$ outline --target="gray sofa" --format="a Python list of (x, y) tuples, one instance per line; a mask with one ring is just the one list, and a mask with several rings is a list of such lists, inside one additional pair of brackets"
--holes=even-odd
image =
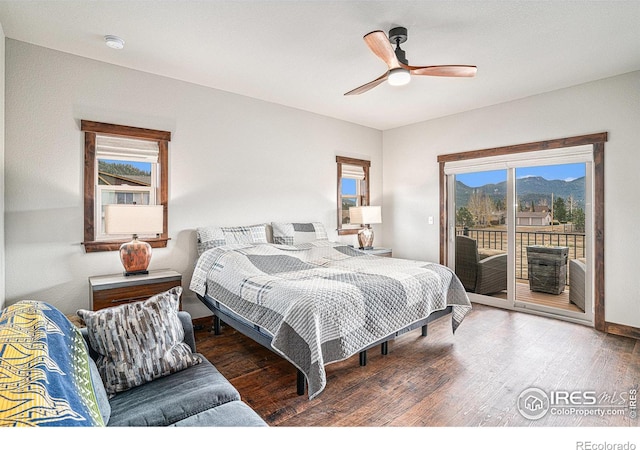
[[(87, 329), (83, 328), (82, 333), (92, 358), (91, 364), (91, 372), (101, 413), (107, 426), (119, 427), (126, 426), (218, 426), (226, 427), (235, 426), (247, 427), (252, 426), (268, 426), (257, 413), (241, 400), (238, 392), (224, 376), (203, 356), (203, 362), (180, 371), (117, 394), (109, 400), (94, 361), (98, 355), (89, 344)], [(195, 353), (195, 339), (190, 314), (182, 311), (178, 313), (185, 332), (185, 341)]]

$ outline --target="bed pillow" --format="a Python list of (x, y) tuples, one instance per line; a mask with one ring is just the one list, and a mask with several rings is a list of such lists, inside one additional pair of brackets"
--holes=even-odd
[(258, 225), (227, 227), (203, 227), (197, 228), (197, 242), (199, 255), (212, 248), (224, 245), (241, 243), (246, 244), (268, 243), (265, 223)]
[(275, 244), (296, 245), (310, 242), (316, 240), (327, 240), (328, 238), (324, 225), (320, 222), (304, 223), (288, 223), (272, 222), (273, 234), (273, 241)]
[(143, 301), (125, 304), (95, 311), (78, 310), (76, 314), (85, 321), (91, 347), (99, 354), (96, 363), (107, 393), (111, 396), (153, 380), (187, 368), (201, 362), (200, 356), (192, 352), (190, 348), (184, 341), (184, 330), (178, 317), (179, 303), (182, 287), (178, 286)]

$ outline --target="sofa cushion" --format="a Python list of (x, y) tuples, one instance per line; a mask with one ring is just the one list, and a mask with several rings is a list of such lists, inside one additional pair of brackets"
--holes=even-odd
[(100, 355), (96, 362), (107, 393), (111, 395), (176, 372), (201, 362), (201, 358), (193, 353), (188, 345), (184, 343), (184, 331), (178, 315), (178, 306), (182, 288), (178, 286), (166, 292), (153, 296), (147, 300), (94, 311), (78, 310), (77, 314), (85, 321), (91, 347)]
[(195, 427), (213, 426), (220, 427), (263, 427), (268, 426), (260, 416), (252, 409), (248, 405), (241, 401), (232, 401), (210, 409), (189, 417), (173, 424), (170, 426), (186, 427), (184, 426)]
[(211, 363), (202, 357), (203, 362), (181, 371), (120, 393), (111, 399), (111, 416), (108, 426), (167, 426), (203, 412), (213, 407), (230, 402), (240, 400), (239, 393)]
[(97, 403), (105, 425), (108, 424), (111, 413), (111, 408), (108, 396), (105, 389), (97, 367), (94, 360), (90, 357), (88, 359), (91, 380), (93, 385)]

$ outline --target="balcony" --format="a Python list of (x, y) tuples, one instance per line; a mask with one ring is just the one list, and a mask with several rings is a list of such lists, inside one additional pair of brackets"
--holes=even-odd
[[(582, 312), (580, 308), (573, 303), (569, 301), (570, 295), (570, 264), (566, 264), (566, 270), (562, 274), (563, 280), (549, 280), (549, 284), (564, 282), (564, 287), (559, 294), (540, 292), (531, 289), (527, 253), (527, 247), (540, 246), (568, 247), (567, 261), (576, 260), (582, 260), (586, 259), (585, 238), (585, 233), (565, 231), (566, 227), (562, 225), (546, 227), (534, 226), (528, 227), (519, 225), (516, 234), (515, 262), (516, 290), (516, 300), (559, 308), (571, 311)], [(507, 230), (496, 228), (489, 229), (483, 228), (457, 229), (455, 233), (466, 235), (476, 240), (480, 257), (488, 256), (507, 251)], [(499, 298), (506, 298), (506, 292), (492, 295)]]

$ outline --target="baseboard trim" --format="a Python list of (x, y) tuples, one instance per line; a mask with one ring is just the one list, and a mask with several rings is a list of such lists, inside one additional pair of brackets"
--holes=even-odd
[(605, 327), (604, 331), (608, 333), (623, 336), (632, 338), (640, 340), (640, 328), (619, 324), (609, 322), (605, 322)]

